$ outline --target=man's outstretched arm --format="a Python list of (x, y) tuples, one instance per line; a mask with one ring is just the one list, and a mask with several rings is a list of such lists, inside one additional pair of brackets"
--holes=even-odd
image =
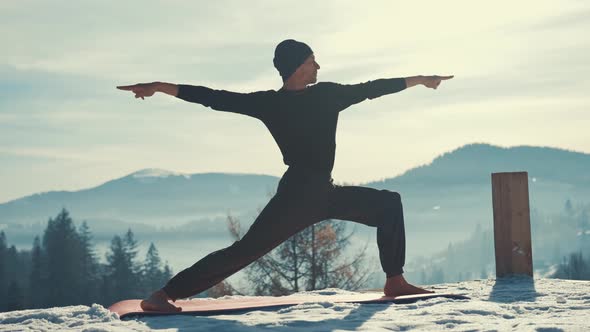
[(143, 83), (126, 86), (118, 86), (117, 88), (123, 90), (135, 92), (135, 98), (142, 98), (152, 96), (157, 92), (161, 92), (181, 99), (193, 103), (197, 103), (215, 110), (235, 113), (247, 115), (258, 118), (263, 98), (260, 98), (263, 92), (243, 93), (234, 92), (223, 90), (217, 90), (202, 86), (198, 86), (160, 82), (155, 82), (151, 83)]
[(421, 76), (403, 77), (379, 79), (362, 83), (349, 85), (345, 84), (334, 84), (336, 98), (342, 103), (341, 108), (343, 110), (350, 106), (361, 102), (368, 99), (374, 99), (386, 95), (399, 92), (408, 88), (421, 84), (429, 88), (436, 89), (440, 84), (442, 80), (448, 80), (455, 76), (439, 76), (435, 75), (429, 76)]

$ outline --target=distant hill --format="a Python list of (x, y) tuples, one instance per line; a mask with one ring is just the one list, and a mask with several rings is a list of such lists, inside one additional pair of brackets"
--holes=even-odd
[(471, 144), (443, 154), (435, 159), (429, 164), (411, 169), (399, 176), (378, 182), (369, 183), (370, 185), (389, 186), (402, 185), (421, 186), (425, 185), (430, 186), (483, 185), (489, 185), (491, 181), (490, 174), (496, 172), (528, 171), (529, 177), (534, 178), (538, 181), (547, 181), (565, 183), (573, 185), (590, 185), (590, 154), (569, 151), (560, 149), (544, 147), (521, 146), (508, 148), (499, 147), (486, 144)]
[(472, 231), (479, 222), (484, 228), (492, 228), (493, 222), (491, 187), (491, 174), (497, 172), (506, 172), (527, 171), (529, 178), (529, 191), (530, 205), (533, 213), (554, 214), (563, 209), (566, 200), (570, 199), (575, 202), (590, 202), (590, 154), (545, 147), (522, 146), (506, 148), (485, 144), (470, 144), (440, 155), (429, 164), (411, 169), (399, 176), (365, 184), (378, 189), (387, 189), (400, 192), (407, 216), (409, 229), (438, 232), (443, 239), (454, 236), (459, 232)]
[[(525, 146), (506, 148), (483, 144), (470, 144), (438, 156), (429, 164), (411, 169), (399, 176), (365, 184), (371, 187), (401, 192), (408, 232), (419, 232), (436, 234), (435, 238), (421, 237), (428, 240), (439, 239), (446, 243), (472, 231), (479, 222), (484, 228), (492, 226), (491, 172), (528, 171), (531, 209), (551, 214), (562, 209), (566, 200), (590, 202), (590, 155), (553, 148)], [(195, 174), (179, 174), (161, 170), (147, 169), (108, 182), (96, 187), (72, 192), (61, 191), (38, 194), (0, 204), (0, 225), (10, 228), (12, 235), (25, 225), (37, 223), (44, 227), (49, 217), (55, 216), (64, 206), (76, 220), (88, 220), (93, 222), (93, 231), (101, 229), (107, 232), (113, 227), (122, 227), (128, 223), (139, 223), (156, 227), (177, 226), (190, 221), (192, 229), (201, 222), (224, 232), (225, 223), (206, 223), (215, 218), (223, 218), (230, 212), (235, 215), (247, 214), (254, 215), (258, 209), (264, 206), (275, 189), (279, 179), (273, 176), (217, 173)], [(254, 218), (248, 218), (245, 222), (251, 222)]]
[(221, 215), (228, 212), (239, 213), (254, 209), (268, 200), (268, 194), (276, 189), (278, 177), (259, 175), (211, 173), (197, 174), (181, 174), (155, 169), (146, 169), (92, 188), (78, 191), (55, 191), (33, 195), (5, 203), (0, 205), (0, 223), (4, 224), (46, 222), (49, 217), (55, 216), (63, 206), (77, 219), (96, 219), (113, 220), (160, 225), (166, 225), (166, 221), (178, 223), (201, 218), (208, 218)]

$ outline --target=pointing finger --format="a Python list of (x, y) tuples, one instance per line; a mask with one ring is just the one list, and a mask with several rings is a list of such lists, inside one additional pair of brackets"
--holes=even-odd
[(441, 76), (439, 77), (443, 80), (447, 80), (450, 79), (454, 77), (454, 75), (449, 75), (451, 76)]
[(131, 85), (127, 86), (117, 86), (118, 89), (125, 90), (129, 91), (132, 90), (133, 86), (134, 85)]

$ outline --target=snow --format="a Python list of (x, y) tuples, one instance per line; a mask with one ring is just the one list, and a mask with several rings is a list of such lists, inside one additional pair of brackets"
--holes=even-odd
[[(321, 302), (312, 302), (271, 310), (256, 310), (240, 314), (212, 316), (167, 316), (136, 318), (122, 320), (100, 305), (63, 307), (59, 308), (27, 310), (0, 313), (0, 331), (216, 331), (287, 331), (291, 332), (330, 331), (436, 331), (452, 329), (458, 331), (590, 331), (590, 281), (579, 281), (541, 278), (533, 279), (517, 276), (496, 281), (492, 279), (433, 285), (425, 287), (440, 292), (450, 292), (468, 295), (472, 300), (455, 300), (443, 298), (436, 298), (409, 304), (356, 304)], [(352, 292), (335, 289), (305, 293), (322, 295), (337, 294), (348, 294)]]
[(152, 168), (148, 168), (150, 169), (146, 169), (133, 173), (131, 177), (139, 179), (144, 178), (166, 178), (170, 176), (183, 176), (188, 179), (191, 176), (188, 174), (186, 174), (175, 172), (170, 171), (162, 169)]

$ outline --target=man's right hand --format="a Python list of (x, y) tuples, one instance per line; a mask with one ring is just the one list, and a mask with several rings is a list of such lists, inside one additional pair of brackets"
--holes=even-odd
[(423, 79), (422, 84), (427, 87), (430, 88), (437, 89), (437, 88), (440, 84), (442, 80), (446, 80), (450, 79), (454, 77), (454, 75), (446, 76), (442, 76), (435, 75), (431, 76), (423, 76)]
[(134, 92), (136, 98), (141, 98), (153, 96), (155, 92), (161, 92), (173, 96), (178, 96), (178, 85), (172, 83), (158, 82), (153, 82), (151, 83), (142, 83), (133, 85), (123, 86), (117, 86), (118, 89), (130, 91)]
[(154, 93), (158, 91), (158, 82), (154, 82), (152, 83), (141, 83), (133, 85), (123, 86), (117, 86), (117, 88), (122, 90), (131, 91), (135, 94), (135, 98), (139, 98), (144, 99), (144, 97), (149, 97), (153, 95), (154, 95)]

